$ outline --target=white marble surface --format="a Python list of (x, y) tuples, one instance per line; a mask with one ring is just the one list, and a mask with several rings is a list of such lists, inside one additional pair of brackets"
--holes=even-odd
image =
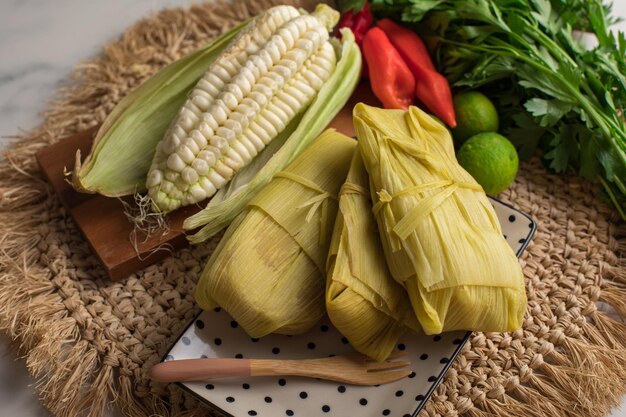
[[(6, 137), (31, 129), (40, 122), (40, 113), (52, 97), (54, 89), (61, 85), (74, 65), (98, 53), (103, 44), (117, 36), (134, 21), (164, 7), (190, 4), (192, 0), (109, 0), (105, 1), (83, 0), (0, 0), (0, 149), (7, 141)], [(49, 413), (39, 404), (34, 395), (33, 380), (27, 374), (24, 360), (16, 360), (13, 352), (9, 351), (6, 336), (0, 336), (0, 416), (50, 417)], [(616, 0), (616, 12), (626, 18), (626, 0)], [(621, 408), (615, 411), (611, 417), (626, 417), (626, 399)], [(626, 22), (620, 28), (626, 31)]]
[(40, 120), (39, 113), (43, 111), (54, 90), (60, 85), (76, 64), (98, 53), (104, 43), (115, 38), (127, 27), (135, 21), (165, 7), (190, 4), (192, 0), (109, 0), (105, 1), (65, 0), (48, 1), (42, 0), (0, 0), (0, 136), (12, 135), (35, 126)]

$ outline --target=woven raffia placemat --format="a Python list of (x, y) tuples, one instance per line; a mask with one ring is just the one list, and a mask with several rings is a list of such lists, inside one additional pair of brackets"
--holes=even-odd
[[(0, 162), (0, 326), (15, 341), (32, 374), (40, 381), (38, 388), (43, 403), (57, 416), (100, 415), (113, 400), (128, 416), (165, 415), (210, 415), (210, 411), (176, 388), (149, 383), (145, 371), (156, 363), (198, 311), (193, 299), (194, 286), (215, 242), (187, 249), (116, 284), (108, 281), (94, 256), (38, 170), (33, 154), (40, 149), (62, 138), (102, 122), (106, 114), (129, 91), (160, 68), (194, 49), (235, 23), (266, 9), (273, 0), (245, 3), (204, 5), (164, 11), (133, 26), (117, 41), (107, 46), (100, 57), (77, 68), (73, 85), (64, 89), (46, 114), (43, 125), (15, 143)], [(539, 230), (521, 259), (526, 277), (529, 304), (523, 329), (509, 334), (474, 333), (422, 413), (429, 416), (516, 416), (602, 416), (617, 402), (625, 390), (626, 362), (626, 325), (598, 310), (598, 301), (608, 304), (623, 317), (626, 313), (626, 229), (609, 206), (598, 197), (597, 188), (572, 176), (552, 176), (537, 159), (523, 164), (517, 182), (499, 197), (536, 218)]]

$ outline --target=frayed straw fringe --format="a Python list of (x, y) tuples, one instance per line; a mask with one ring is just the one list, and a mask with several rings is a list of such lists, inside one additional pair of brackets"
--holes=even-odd
[[(118, 283), (108, 282), (82, 237), (39, 173), (33, 154), (63, 137), (99, 124), (128, 91), (168, 64), (235, 24), (281, 1), (276, 0), (199, 5), (187, 10), (166, 10), (133, 26), (116, 42), (106, 46), (101, 57), (79, 66), (74, 75), (75, 83), (63, 88), (47, 113), (42, 127), (14, 143), (0, 162), (0, 330), (7, 332), (38, 382), (37, 387), (43, 404), (59, 417), (89, 416), (102, 417), (107, 407), (118, 406), (126, 416), (205, 416), (213, 414), (177, 387), (152, 384), (146, 377), (147, 368), (157, 362), (197, 311), (192, 297), (195, 283), (216, 241), (183, 251)], [(626, 228), (608, 206), (594, 196), (595, 188), (572, 177), (548, 175), (537, 159), (523, 165), (518, 180), (502, 197), (538, 220), (538, 232), (522, 258), (530, 303), (523, 328), (513, 333), (474, 333), (423, 410), (421, 416), (512, 416), (553, 417), (577, 415), (602, 417), (623, 395), (626, 370), (626, 264)], [(597, 302), (608, 304), (618, 317), (597, 310)]]
[[(536, 417), (581, 415), (586, 416), (603, 416), (619, 403), (624, 392), (624, 370), (626, 366), (626, 335), (622, 324), (598, 312), (593, 318), (603, 321), (607, 326), (622, 326), (609, 333), (587, 324), (583, 325), (584, 331), (589, 337), (562, 337), (557, 347), (546, 342), (544, 353), (511, 355), (508, 362), (496, 359), (491, 363), (486, 359), (488, 371), (483, 372), (485, 365), (480, 365), (481, 355), (466, 355), (455, 362), (446, 379), (427, 404), (419, 417), (450, 416), (465, 415), (473, 417), (502, 416), (515, 416)], [(472, 372), (480, 382), (476, 385), (468, 385), (469, 378), (462, 377)], [(472, 358), (472, 366), (462, 360)], [(610, 338), (602, 337), (611, 334)], [(510, 372), (516, 368), (517, 372)]]

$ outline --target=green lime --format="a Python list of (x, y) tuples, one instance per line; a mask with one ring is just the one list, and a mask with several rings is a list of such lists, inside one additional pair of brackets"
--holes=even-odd
[(484, 94), (476, 91), (470, 91), (461, 93), (455, 96), (453, 100), (457, 124), (456, 128), (452, 130), (453, 136), (456, 146), (460, 146), (471, 137), (477, 134), (485, 132), (497, 132), (499, 127), (499, 121), (498, 114), (494, 105)]
[(495, 195), (506, 189), (513, 181), (517, 174), (519, 161), (516, 149), (508, 139), (501, 135), (493, 132), (479, 134), (472, 137), (463, 144), (457, 153), (457, 159), (460, 164), (483, 188), (487, 194)]

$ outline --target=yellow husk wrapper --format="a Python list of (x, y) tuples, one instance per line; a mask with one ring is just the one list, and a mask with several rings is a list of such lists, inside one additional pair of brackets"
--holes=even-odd
[(359, 148), (369, 175), (376, 216), (388, 265), (393, 277), (406, 287), (417, 318), (426, 334), (435, 334), (450, 330), (513, 331), (521, 326), (526, 306), (526, 298), (522, 271), (516, 256), (504, 238), (494, 210), (481, 187), (456, 161), (452, 140), (447, 128), (415, 106), (406, 111), (377, 109), (360, 103), (354, 108), (354, 122), (359, 142)]
[(196, 301), (204, 310), (220, 306), (230, 313), (251, 337), (261, 337), (271, 333), (296, 334), (305, 332), (324, 315), (325, 264), (338, 205), (337, 198), (340, 187), (344, 183), (356, 145), (356, 141), (332, 130), (327, 130), (253, 198), (246, 208), (229, 227), (202, 274), (196, 292)]
[(329, 317), (334, 325), (349, 341), (356, 350), (379, 361), (385, 360), (395, 347), (400, 336), (410, 328), (417, 331), (419, 327), (405, 289), (391, 277), (386, 263), (372, 210), (368, 177), (360, 153), (356, 152), (353, 158), (346, 182), (341, 189), (339, 197), (339, 208), (328, 257), (326, 297), (326, 306)]

